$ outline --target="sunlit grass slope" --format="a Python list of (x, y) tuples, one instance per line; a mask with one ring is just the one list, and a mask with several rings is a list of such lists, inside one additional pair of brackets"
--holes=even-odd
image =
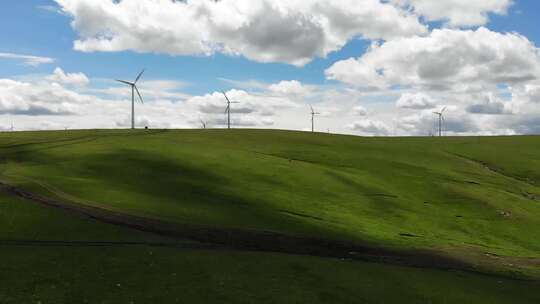
[(369, 138), (297, 132), (250, 130), (127, 131), (75, 131), (4, 133), (0, 135), (0, 174), (4, 181), (45, 195), (126, 213), (203, 226), (272, 231), (289, 234), (315, 236), (399, 248), (421, 248), (442, 251), (452, 255), (483, 257), (486, 253), (504, 256), (540, 258), (540, 137), (446, 138)]
[(289, 255), (203, 250), (190, 249), (190, 243), (175, 241), (136, 231), (102, 223), (0, 193), (0, 304), (35, 303), (360, 303), (539, 303), (538, 282), (526, 282), (466, 273), (441, 271)]

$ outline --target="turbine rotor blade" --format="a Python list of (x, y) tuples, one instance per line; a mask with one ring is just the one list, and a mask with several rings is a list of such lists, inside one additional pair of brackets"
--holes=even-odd
[(225, 115), (230, 109), (230, 107), (228, 104), (224, 112)]
[(127, 81), (119, 80), (115, 80), (118, 82), (119, 82), (129, 85), (133, 85), (135, 84)]
[(228, 97), (224, 91), (222, 91), (222, 93), (225, 97), (228, 103), (230, 103), (230, 101)]
[(443, 114), (447, 108), (446, 106), (441, 110), (441, 114)]
[(143, 69), (138, 75), (134, 82), (134, 84), (136, 84), (142, 75), (145, 71), (145, 69)]
[(133, 86), (135, 89), (139, 97), (142, 104), (144, 104), (143, 98), (142, 97), (136, 85), (133, 85)]

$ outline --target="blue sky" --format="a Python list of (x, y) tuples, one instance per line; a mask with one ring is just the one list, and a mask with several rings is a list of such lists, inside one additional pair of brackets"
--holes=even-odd
[[(0, 2), (0, 23), (3, 27), (17, 30), (1, 31), (0, 36), (1, 41), (0, 52), (30, 54), (55, 58), (56, 64), (62, 66), (65, 70), (83, 71), (90, 77), (106, 78), (129, 77), (138, 73), (141, 68), (147, 68), (147, 78), (174, 79), (191, 84), (184, 89), (191, 94), (203, 94), (211, 90), (224, 90), (232, 87), (219, 79), (224, 78), (238, 80), (256, 80), (269, 83), (287, 79), (295, 79), (308, 83), (321, 84), (325, 83), (324, 70), (336, 61), (359, 55), (370, 45), (369, 41), (359, 39), (349, 42), (342, 50), (332, 53), (326, 58), (317, 58), (311, 63), (301, 68), (282, 63), (271, 63), (263, 64), (251, 61), (239, 56), (234, 57), (217, 54), (209, 57), (203, 56), (177, 56), (154, 54), (142, 54), (129, 51), (114, 53), (84, 53), (73, 50), (73, 41), (77, 39), (77, 34), (70, 26), (71, 18), (43, 8), (57, 5), (53, 1), (41, 0), (12, 2)], [(22, 65), (17, 61), (0, 60), (0, 78), (30, 73), (50, 73), (55, 65), (43, 65), (35, 68)]]
[[(218, 78), (225, 78), (239, 80), (256, 80), (270, 83), (285, 79), (295, 79), (306, 83), (321, 84), (326, 83), (324, 72), (333, 62), (351, 57), (356, 57), (363, 53), (370, 43), (366, 40), (358, 39), (351, 41), (342, 49), (332, 53), (326, 58), (317, 58), (311, 63), (301, 68), (281, 63), (262, 64), (250, 61), (240, 56), (233, 57), (217, 54), (210, 57), (192, 56), (177, 56), (135, 53), (130, 51), (114, 53), (84, 53), (73, 50), (73, 41), (77, 39), (77, 34), (70, 26), (71, 18), (42, 8), (56, 5), (55, 1), (41, 0), (25, 0), (23, 1), (3, 1), (0, 5), (0, 24), (5, 30), (0, 32), (0, 52), (30, 54), (55, 58), (56, 64), (62, 66), (65, 70), (82, 71), (90, 77), (109, 78), (135, 76), (142, 67), (148, 68), (147, 78), (159, 78), (176, 79), (192, 84), (184, 89), (191, 94), (203, 94), (211, 90), (228, 89), (232, 87)], [(529, 0), (517, 2), (506, 16), (491, 15), (491, 21), (486, 27), (501, 32), (518, 32), (540, 45), (540, 35), (538, 17), (540, 10), (540, 2)], [(0, 60), (0, 77), (7, 77), (15, 75), (33, 73), (50, 73), (54, 66), (45, 65), (35, 68), (24, 66), (18, 62), (7, 60)], [(431, 23), (432, 28), (438, 24)]]
[[(4, 1), (0, 3), (0, 24), (5, 30), (0, 32), (0, 53), (28, 55), (53, 58), (53, 63), (29, 66), (18, 60), (0, 58), (0, 78), (9, 79), (24, 79), (32, 75), (50, 75), (57, 66), (67, 72), (82, 72), (91, 80), (93, 88), (104, 88), (109, 85), (102, 79), (133, 78), (142, 67), (147, 68), (144, 80), (170, 80), (182, 82), (181, 92), (191, 96), (200, 96), (222, 90), (242, 89), (239, 84), (226, 81), (224, 79), (244, 82), (253, 81), (268, 84), (274, 84), (283, 81), (295, 80), (306, 86), (311, 85), (346, 90), (351, 84), (340, 78), (329, 79), (325, 72), (339, 61), (363, 56), (373, 40), (356, 38), (350, 39), (336, 50), (327, 52), (324, 58), (313, 56), (312, 61), (302, 66), (296, 66), (286, 62), (272, 62), (264, 63), (238, 55), (226, 55), (219, 51), (209, 56), (199, 55), (167, 55), (133, 49), (110, 52), (99, 51), (83, 52), (74, 49), (74, 41), (81, 38), (81, 29), (73, 28), (70, 24), (76, 17), (58, 12), (59, 4), (54, 1), (42, 0)], [(526, 37), (536, 46), (540, 45), (540, 35), (538, 17), (540, 10), (540, 2), (531, 0), (517, 0), (509, 7), (506, 14), (489, 13), (489, 22), (481, 24), (493, 32), (500, 33), (515, 32)], [(446, 20), (434, 20), (428, 23), (429, 15), (424, 16), (419, 14), (418, 20), (430, 30), (445, 27)], [(394, 102), (399, 94), (390, 93), (374, 99)], [(452, 27), (457, 30), (475, 30), (479, 26)], [(510, 93), (502, 91), (495, 94), (508, 97)], [(496, 84), (499, 88), (507, 84)], [(95, 93), (102, 97), (102, 93)]]

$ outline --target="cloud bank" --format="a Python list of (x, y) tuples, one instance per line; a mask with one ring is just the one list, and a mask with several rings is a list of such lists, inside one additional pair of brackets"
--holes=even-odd
[(430, 21), (444, 21), (448, 25), (452, 27), (465, 27), (485, 25), (489, 20), (489, 13), (504, 15), (513, 3), (513, 0), (475, 0), (471, 1), (455, 0), (391, 0), (391, 2), (403, 7), (408, 7), (418, 14), (425, 17)]
[(167, 0), (139, 1), (83, 0), (55, 0), (63, 12), (73, 18), (72, 26), (81, 37), (74, 42), (74, 49), (85, 52), (102, 51), (109, 52), (127, 50), (175, 55), (198, 55), (207, 56), (218, 52), (230, 55), (240, 55), (257, 62), (282, 62), (302, 66), (316, 57), (324, 57), (331, 52), (339, 50), (350, 40), (359, 37), (367, 39), (390, 39), (427, 33), (427, 27), (419, 22), (418, 17), (396, 6), (376, 0), (264, 0), (257, 1), (237, 0), (224, 0), (220, 1), (204, 0), (173, 1)]
[(11, 53), (0, 53), (0, 59), (6, 59), (19, 60), (23, 62), (23, 64), (34, 67), (43, 64), (47, 64), (52, 63), (55, 61), (53, 58), (45, 57), (38, 56), (26, 55)]
[[(323, 114), (316, 118), (316, 130), (365, 135), (432, 135), (438, 125), (433, 110), (448, 107), (444, 131), (446, 135), (495, 134), (530, 134), (539, 130), (540, 102), (540, 51), (531, 41), (518, 33), (499, 33), (484, 27), (492, 14), (505, 15), (513, 4), (511, 0), (483, 0), (473, 1), (451, 0), (262, 0), (190, 0), (182, 1), (160, 0), (55, 0), (62, 15), (68, 17), (77, 35), (73, 48), (82, 52), (109, 52), (128, 51), (186, 56), (210, 56), (218, 53), (264, 63), (283, 63), (301, 66), (341, 49), (355, 38), (370, 41), (371, 45), (365, 53), (333, 63), (324, 71), (328, 83), (311, 85), (291, 78), (265, 83), (257, 79), (246, 81), (221, 79), (234, 88), (227, 91), (231, 98), (241, 102), (232, 107), (233, 123), (236, 127), (252, 127), (306, 130), (310, 127), (309, 104)], [(77, 125), (81, 127), (123, 127), (129, 125), (130, 90), (121, 85), (109, 83), (95, 88), (84, 72), (67, 72), (59, 67), (50, 74), (34, 80), (0, 79), (0, 115), (16, 116), (29, 127), (56, 128), (65, 125)], [(138, 126), (170, 128), (200, 127), (200, 118), (208, 122), (208, 127), (223, 127), (225, 123), (225, 101), (221, 93), (213, 90), (194, 96), (184, 93), (185, 81), (155, 79), (141, 82), (139, 87), (146, 103), (136, 107)], [(53, 58), (0, 53), (0, 57), (18, 60), (33, 66), (54, 62)], [(441, 28), (429, 29), (428, 21), (437, 21)], [(35, 124), (36, 117), (46, 124)]]
[(481, 89), (499, 84), (515, 85), (539, 78), (540, 72), (540, 53), (538, 48), (525, 37), (515, 33), (501, 34), (482, 27), (476, 30), (435, 29), (428, 36), (403, 38), (397, 39), (380, 44), (374, 43), (368, 51), (359, 57), (336, 62), (325, 72), (328, 78), (352, 85), (373, 87), (383, 89), (398, 85), (414, 87), (431, 90), (462, 90)]

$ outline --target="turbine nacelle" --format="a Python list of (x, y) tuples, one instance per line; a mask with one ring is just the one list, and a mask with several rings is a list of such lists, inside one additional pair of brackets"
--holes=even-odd
[(446, 111), (447, 107), (443, 107), (440, 112), (434, 112), (432, 113), (440, 116), (443, 116), (445, 111)]
[(312, 106), (310, 106), (311, 110), (311, 115), (319, 115), (322, 113), (316, 112), (315, 112)]

